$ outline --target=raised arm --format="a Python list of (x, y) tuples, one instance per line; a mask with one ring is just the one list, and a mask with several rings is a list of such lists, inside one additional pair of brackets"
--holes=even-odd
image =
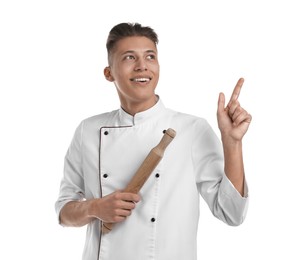
[(219, 94), (217, 115), (218, 125), (221, 133), (221, 137), (223, 145), (225, 164), (225, 172), (227, 176), (234, 186), (243, 197), (244, 193), (244, 167), (242, 151), (242, 139), (249, 127), (250, 123), (252, 119), (251, 115), (243, 108), (241, 106), (238, 99), (244, 82), (244, 78), (240, 78), (237, 83), (234, 89), (230, 99), (226, 107), (225, 104), (225, 95), (222, 93)]

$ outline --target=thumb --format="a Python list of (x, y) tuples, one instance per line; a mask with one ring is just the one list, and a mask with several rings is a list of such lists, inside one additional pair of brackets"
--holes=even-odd
[(218, 112), (221, 112), (225, 110), (225, 95), (222, 93), (219, 94), (218, 103)]

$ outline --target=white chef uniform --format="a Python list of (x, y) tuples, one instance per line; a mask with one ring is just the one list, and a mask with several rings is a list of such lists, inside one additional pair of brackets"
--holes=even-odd
[(121, 109), (95, 116), (82, 121), (76, 131), (73, 139), (65, 158), (65, 168), (58, 199), (55, 206), (58, 216), (62, 207), (69, 201), (97, 198), (107, 195), (117, 190), (124, 189), (150, 150), (159, 143), (164, 131), (169, 128), (176, 130), (176, 137), (168, 147), (163, 158), (140, 191), (141, 200), (128, 218), (123, 222), (116, 224), (111, 232), (107, 234), (101, 234), (101, 224), (99, 220), (95, 220), (88, 224), (85, 246), (83, 256), (83, 260), (179, 260), (183, 259), (192, 260), (197, 260), (197, 228), (199, 216), (200, 194), (215, 216), (230, 225), (238, 225), (242, 223), (246, 214), (248, 202), (247, 194), (242, 198), (224, 174), (223, 156), (221, 143), (209, 125), (204, 119), (166, 109), (160, 99), (154, 106), (145, 111), (132, 116)]

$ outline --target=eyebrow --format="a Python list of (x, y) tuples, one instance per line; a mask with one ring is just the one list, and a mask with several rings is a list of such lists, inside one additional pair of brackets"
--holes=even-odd
[[(128, 50), (124, 52), (120, 55), (123, 55), (131, 53), (136, 53), (136, 51), (132, 50)], [(158, 53), (154, 50), (149, 50), (151, 49), (147, 50), (146, 49), (145, 53)]]

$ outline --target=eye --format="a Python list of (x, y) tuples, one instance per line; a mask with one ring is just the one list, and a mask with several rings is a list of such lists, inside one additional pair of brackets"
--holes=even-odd
[(124, 58), (124, 60), (132, 60), (136, 58), (132, 55), (126, 55)]
[(156, 58), (157, 57), (153, 54), (151, 54), (146, 57), (148, 60), (155, 60)]

